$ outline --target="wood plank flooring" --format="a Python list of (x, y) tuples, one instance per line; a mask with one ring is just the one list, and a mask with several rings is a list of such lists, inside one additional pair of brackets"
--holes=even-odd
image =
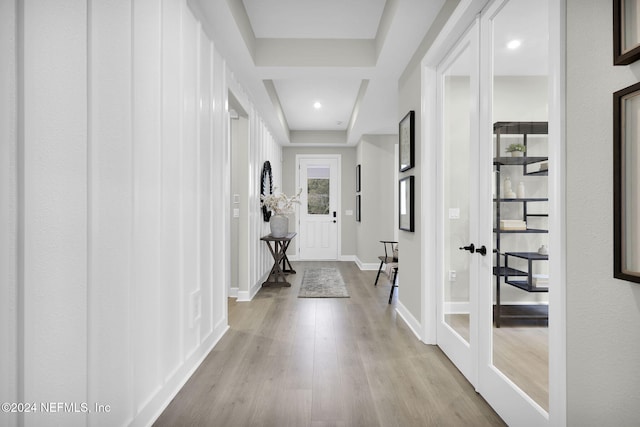
[[(382, 275), (377, 287), (373, 286), (376, 271), (361, 271), (352, 262), (293, 262), (297, 274), (289, 276), (291, 288), (263, 288), (251, 302), (228, 301), (230, 329), (158, 419), (154, 426), (290, 426), (294, 427), (349, 426), (504, 426), (503, 422), (439, 349), (419, 342), (395, 312), (395, 303), (387, 304), (390, 284)], [(347, 285), (351, 298), (308, 299), (296, 298), (305, 268), (338, 267)]]

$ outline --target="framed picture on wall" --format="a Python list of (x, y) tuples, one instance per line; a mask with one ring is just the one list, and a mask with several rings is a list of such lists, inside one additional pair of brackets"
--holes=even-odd
[(399, 170), (403, 172), (410, 169), (415, 166), (414, 162), (415, 154), (415, 114), (412, 109), (399, 123)]
[(399, 229), (412, 232), (414, 231), (414, 176), (409, 176), (401, 179), (399, 182)]
[(613, 30), (614, 50), (614, 65), (625, 65), (630, 64), (640, 59), (640, 0), (614, 0), (613, 4), (614, 22)]
[(361, 195), (357, 195), (356, 198), (356, 220), (357, 222), (361, 222)]
[(356, 168), (356, 192), (360, 192), (361, 190), (361, 180), (360, 182), (361, 176), (361, 165), (357, 165)]
[(638, 183), (640, 179), (640, 118), (640, 82), (614, 93), (613, 97), (614, 137), (613, 167), (614, 173), (614, 204), (613, 208), (614, 220), (614, 277), (621, 279), (640, 283), (640, 187)]

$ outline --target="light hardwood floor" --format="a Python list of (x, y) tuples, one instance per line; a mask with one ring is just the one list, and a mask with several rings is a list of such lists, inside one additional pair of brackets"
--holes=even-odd
[[(263, 288), (251, 302), (239, 303), (229, 300), (229, 317), (230, 329), (155, 423), (156, 426), (313, 426), (503, 426), (503, 422), (437, 347), (420, 343), (395, 312), (395, 296), (392, 305), (387, 304), (390, 287), (388, 280), (382, 280), (374, 287), (375, 271), (361, 271), (352, 262), (293, 262), (298, 274), (289, 276), (291, 288)], [(351, 298), (306, 299), (296, 298), (305, 267), (338, 267), (348, 287)]]

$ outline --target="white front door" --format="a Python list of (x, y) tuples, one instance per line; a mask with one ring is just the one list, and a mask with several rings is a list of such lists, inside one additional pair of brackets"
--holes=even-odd
[(298, 180), (298, 188), (302, 188), (298, 231), (299, 255), (300, 260), (338, 260), (338, 233), (339, 227), (338, 188), (338, 176), (340, 156), (310, 157), (298, 156), (299, 173)]

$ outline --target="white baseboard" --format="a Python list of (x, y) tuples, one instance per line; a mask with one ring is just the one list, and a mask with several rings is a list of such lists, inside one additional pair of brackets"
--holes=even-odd
[(364, 263), (356, 256), (354, 256), (354, 261), (357, 265), (361, 271), (368, 270), (378, 270), (378, 269), (380, 265), (379, 263)]
[(226, 319), (221, 319), (212, 332), (193, 354), (176, 372), (158, 391), (141, 410), (129, 425), (132, 426), (151, 426), (158, 418), (186, 383), (223, 336), (229, 329)]
[(420, 332), (423, 329), (420, 323), (406, 308), (398, 299), (396, 302), (396, 311), (397, 313), (407, 325), (414, 334), (418, 340), (423, 341)]
[(232, 287), (229, 289), (229, 293), (228, 297), (235, 298), (239, 297), (238, 296), (239, 288), (237, 287)]
[(248, 302), (252, 300), (251, 293), (250, 291), (238, 291), (237, 294), (236, 299), (237, 297), (237, 302)]
[(338, 257), (338, 261), (351, 262), (356, 262), (356, 258), (358, 258), (354, 255), (341, 255)]
[(470, 307), (468, 302), (450, 302), (444, 304), (444, 314), (466, 314), (470, 313)]

